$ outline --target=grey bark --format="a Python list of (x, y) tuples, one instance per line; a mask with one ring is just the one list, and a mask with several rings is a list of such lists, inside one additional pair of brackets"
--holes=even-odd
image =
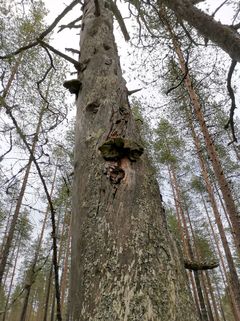
[(185, 20), (192, 26), (198, 30), (202, 35), (218, 45), (221, 48), (234, 60), (240, 62), (240, 36), (238, 32), (233, 28), (227, 25), (223, 25), (215, 20), (209, 15), (194, 6), (190, 0), (158, 0), (160, 5), (163, 3), (170, 9), (172, 9), (179, 18)]
[(198, 320), (188, 288), (186, 274), (177, 249), (168, 232), (157, 183), (145, 153), (141, 156), (140, 140), (136, 126), (131, 114), (125, 81), (122, 76), (117, 50), (113, 35), (112, 14), (99, 0), (100, 16), (95, 15), (94, 0), (84, 2), (80, 47), (81, 47), (79, 80), (81, 84), (77, 102), (75, 161), (73, 193), (72, 245), (71, 290), (70, 321), (151, 320), (157, 321)]

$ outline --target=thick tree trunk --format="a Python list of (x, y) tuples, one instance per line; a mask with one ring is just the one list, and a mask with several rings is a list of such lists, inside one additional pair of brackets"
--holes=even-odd
[(99, 0), (100, 16), (95, 15), (94, 0), (84, 2), (81, 38), (80, 72), (79, 77), (81, 83), (77, 106), (75, 163), (73, 192), (72, 251), (71, 284), (71, 304), (70, 321), (149, 320), (160, 321), (193, 320), (197, 320), (186, 282), (186, 274), (175, 245), (168, 232), (157, 183), (145, 153), (141, 157), (142, 149), (139, 142), (138, 133), (129, 106), (126, 85), (122, 75), (113, 35), (112, 16), (111, 12), (103, 6), (103, 1)]

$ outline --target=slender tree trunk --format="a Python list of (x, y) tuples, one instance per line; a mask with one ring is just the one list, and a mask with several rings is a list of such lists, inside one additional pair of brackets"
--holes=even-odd
[[(35, 270), (40, 252), (42, 244), (43, 237), (46, 226), (47, 218), (49, 210), (48, 205), (45, 212), (45, 213), (43, 222), (39, 238), (37, 242), (37, 244), (32, 264), (28, 275), (29, 281), (25, 289), (25, 293), (22, 310), (21, 315), (19, 321), (25, 321), (30, 293), (34, 281), (35, 275)], [(36, 144), (38, 140), (39, 135), (43, 117), (46, 110), (45, 103), (40, 112), (36, 131), (33, 145), (35, 146), (33, 151), (35, 151)], [(55, 184), (57, 171), (57, 163), (55, 166), (55, 170), (51, 187), (50, 196), (51, 198), (52, 196)], [(46, 93), (47, 97), (49, 92), (51, 81), (51, 77), (50, 79)], [(29, 165), (29, 169), (30, 171), (31, 164), (30, 162)], [(32, 162), (32, 159), (29, 160)]]
[[(195, 114), (198, 121), (204, 138), (205, 144), (209, 157), (211, 161), (214, 173), (219, 185), (226, 207), (232, 226), (233, 232), (233, 236), (235, 244), (240, 256), (240, 216), (235, 205), (231, 190), (228, 182), (226, 178), (218, 155), (213, 141), (207, 127), (202, 110), (199, 98), (197, 94), (194, 89), (189, 72), (188, 72), (185, 78), (184, 83), (190, 97)], [(186, 62), (183, 55), (180, 45), (169, 23), (165, 21), (166, 28), (167, 28), (172, 40), (174, 48), (179, 60), (180, 67), (184, 75), (186, 72)]]
[(1, 247), (0, 256), (2, 256), (2, 252), (4, 248), (4, 246), (7, 236), (8, 232), (11, 219), (12, 210), (14, 202), (14, 200), (13, 198), (10, 206), (10, 208), (9, 213), (6, 224), (2, 239)]
[(220, 321), (220, 317), (218, 312), (218, 308), (217, 306), (215, 294), (213, 290), (212, 282), (209, 276), (209, 274), (206, 270), (205, 275), (206, 279), (208, 288), (208, 291), (210, 295), (214, 311), (214, 320), (219, 321)]
[[(186, 250), (186, 256), (192, 260), (194, 259), (194, 255), (192, 247), (189, 233), (186, 221), (184, 212), (183, 211), (179, 188), (175, 171), (173, 167), (174, 166), (172, 166), (169, 173), (170, 177), (170, 180), (172, 180), (172, 186), (175, 191), (175, 196), (176, 200), (175, 202), (177, 205), (179, 209), (180, 217), (180, 222), (182, 222), (181, 229), (182, 227), (184, 237), (183, 244), (185, 244)], [(204, 321), (208, 321), (208, 315), (206, 306), (203, 294), (199, 271), (193, 271), (194, 278), (197, 290), (200, 305), (201, 309), (201, 319)]]
[(65, 294), (67, 279), (69, 264), (70, 245), (71, 241), (71, 221), (70, 224), (68, 228), (68, 235), (67, 240), (66, 251), (64, 260), (62, 276), (61, 281), (61, 304), (62, 310), (64, 305)]
[(47, 279), (48, 283), (47, 281), (46, 291), (47, 289), (46, 294), (46, 299), (44, 308), (44, 312), (43, 321), (47, 321), (48, 312), (49, 302), (50, 295), (52, 282), (52, 276), (53, 268), (53, 264), (51, 264), (50, 272), (49, 273), (49, 277)]
[(4, 312), (2, 317), (2, 321), (5, 321), (7, 317), (8, 307), (9, 302), (12, 290), (13, 282), (15, 275), (17, 264), (17, 260), (18, 260), (21, 243), (21, 241), (20, 232), (16, 240), (17, 247), (16, 249), (16, 253), (14, 253), (14, 261), (12, 274), (8, 290), (8, 293), (5, 306)]
[(11, 87), (18, 70), (19, 67), (21, 63), (24, 52), (23, 50), (17, 57), (17, 59), (11, 70), (11, 72), (10, 76), (8, 80), (5, 88), (2, 95), (3, 98), (6, 98), (9, 93), (9, 91)]
[[(0, 264), (0, 285), (1, 287), (3, 277), (10, 249), (14, 235), (15, 230), (18, 219), (20, 212), (23, 199), (27, 184), (29, 176), (32, 163), (32, 158), (30, 155), (27, 167), (23, 180), (16, 206), (14, 213), (8, 233), (7, 237), (6, 242), (3, 249), (2, 256)], [(31, 150), (34, 155), (36, 147), (36, 146), (38, 139), (39, 134), (42, 123), (42, 118), (45, 111), (45, 108), (43, 107), (40, 113), (35, 135), (33, 141)]]
[(224, 229), (218, 209), (214, 194), (213, 189), (206, 170), (205, 162), (201, 154), (201, 147), (200, 142), (196, 134), (192, 122), (190, 114), (189, 116), (189, 123), (190, 127), (197, 153), (200, 165), (201, 170), (206, 187), (211, 204), (216, 221), (219, 231), (228, 264), (229, 268), (230, 278), (231, 287), (233, 291), (236, 304), (238, 318), (240, 319), (240, 286), (238, 277), (232, 256), (228, 243)]
[(221, 296), (218, 284), (216, 282), (216, 289), (218, 297), (219, 304), (220, 306), (221, 316), (223, 321), (227, 321), (225, 315), (221, 300), (222, 300), (222, 296)]
[[(202, 194), (202, 199), (206, 215), (207, 215), (209, 224), (211, 229), (212, 234), (214, 238), (215, 244), (216, 245), (221, 264), (220, 266), (219, 266), (222, 277), (223, 285), (224, 283), (225, 288), (229, 295), (231, 306), (234, 317), (236, 321), (238, 320), (238, 311), (234, 296), (234, 292), (232, 288), (231, 280), (229, 278), (225, 264), (221, 250), (219, 244), (215, 231), (212, 224), (211, 219), (209, 215), (205, 201)], [(225, 280), (228, 280), (228, 286), (225, 281)], [(229, 286), (229, 291), (227, 290), (228, 288)]]
[(211, 305), (209, 298), (209, 292), (205, 282), (203, 273), (201, 270), (199, 274), (201, 274), (202, 286), (204, 294), (207, 310), (207, 314), (208, 314), (209, 321), (214, 321), (214, 318)]
[(187, 315), (188, 321), (197, 320), (196, 314), (191, 305), (183, 262), (179, 260), (177, 249), (168, 232), (157, 183), (153, 176), (153, 171), (145, 154), (141, 155), (142, 149), (135, 123), (131, 115), (125, 82), (122, 77), (116, 46), (113, 35), (112, 14), (104, 5), (103, 1), (99, 0), (100, 16), (95, 11), (94, 0), (84, 1), (82, 23), (84, 27), (81, 33), (80, 81), (77, 105), (75, 161), (73, 192), (72, 251), (71, 286), (71, 306), (70, 321), (102, 320), (106, 321), (119, 320), (183, 320)]

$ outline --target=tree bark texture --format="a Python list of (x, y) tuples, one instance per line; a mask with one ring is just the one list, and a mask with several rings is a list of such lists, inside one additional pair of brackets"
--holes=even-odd
[(192, 26), (198, 30), (203, 36), (215, 43), (227, 53), (234, 60), (240, 62), (240, 36), (238, 32), (232, 28), (226, 25), (220, 23), (215, 20), (209, 15), (194, 6), (190, 0), (162, 0), (164, 1), (157, 0), (160, 6), (163, 2), (168, 8), (173, 10), (177, 17), (188, 22)]
[(128, 321), (133, 320), (172, 321), (188, 319), (190, 321), (197, 319), (190, 295), (185, 272), (177, 249), (168, 232), (158, 186), (152, 169), (142, 148), (135, 122), (132, 117), (127, 94), (126, 84), (122, 76), (116, 45), (114, 40), (112, 15), (109, 9), (99, 0), (100, 16), (95, 15), (94, 0), (84, 2), (80, 48), (81, 46), (79, 80), (81, 84), (77, 104), (75, 162), (73, 192), (72, 244), (71, 289), (70, 321), (102, 320), (106, 321), (123, 320)]

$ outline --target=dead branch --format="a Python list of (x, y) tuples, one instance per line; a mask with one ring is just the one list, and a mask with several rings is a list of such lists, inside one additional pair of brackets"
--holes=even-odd
[(66, 25), (63, 25), (59, 26), (59, 28), (58, 33), (67, 28), (71, 29), (74, 28), (79, 28), (81, 27), (80, 23), (79, 25), (76, 25), (76, 21), (77, 22), (82, 20), (82, 14), (80, 17), (72, 21)]
[(213, 15), (211, 15), (213, 19), (214, 17), (219, 10), (230, 0), (224, 0), (226, 1), (222, 1), (224, 2), (220, 4), (212, 14)]
[(70, 48), (65, 48), (65, 50), (74, 54), (79, 54), (80, 56), (80, 51), (76, 49)]
[(10, 131), (10, 146), (8, 150), (3, 154), (0, 156), (0, 163), (8, 153), (11, 152), (13, 146), (12, 141), (12, 134)]
[(121, 14), (116, 4), (116, 3), (111, 0), (109, 0), (110, 8), (110, 9), (113, 13), (118, 22), (118, 23), (123, 34), (125, 40), (128, 41), (130, 40), (130, 37), (126, 27), (125, 23)]
[(48, 49), (44, 47), (43, 47), (47, 53), (48, 56), (50, 60), (50, 65), (48, 69), (46, 71), (43, 77), (38, 81), (37, 82), (37, 88), (40, 95), (42, 99), (46, 102), (47, 106), (49, 106), (49, 103), (45, 96), (43, 94), (41, 90), (40, 85), (46, 78), (49, 73), (52, 69), (56, 70), (55, 66), (54, 65), (52, 57)]
[(237, 63), (237, 61), (233, 60), (232, 61), (229, 70), (227, 80), (227, 87), (228, 91), (231, 101), (231, 106), (229, 115), (229, 119), (227, 123), (224, 127), (226, 129), (228, 129), (230, 124), (230, 126), (231, 130), (233, 139), (228, 145), (232, 144), (233, 142), (237, 142), (237, 139), (235, 134), (234, 121), (234, 114), (236, 107), (237, 109), (236, 104), (235, 95), (231, 84), (232, 76)]
[(62, 12), (53, 22), (45, 31), (40, 34), (36, 40), (29, 44), (20, 48), (13, 52), (9, 54), (4, 56), (0, 56), (0, 59), (6, 59), (16, 55), (20, 53), (37, 45), (38, 45), (39, 41), (40, 40), (44, 39), (56, 26), (62, 18), (78, 4), (79, 4), (79, 0), (74, 0), (70, 5), (65, 8)]
[(45, 42), (40, 39), (38, 41), (41, 46), (46, 48), (53, 52), (59, 56), (63, 58), (73, 64), (76, 69), (79, 70), (80, 66), (80, 63), (78, 61), (59, 51)]
[(142, 90), (144, 88), (138, 88), (140, 89), (128, 90), (127, 92), (128, 96), (129, 96)]
[(55, 292), (57, 304), (57, 319), (58, 321), (62, 321), (61, 308), (60, 292), (59, 281), (58, 260), (57, 259), (57, 239), (56, 228), (55, 209), (53, 205), (52, 200), (45, 181), (38, 163), (24, 134), (19, 126), (17, 121), (13, 115), (12, 110), (12, 108), (8, 105), (4, 99), (1, 99), (1, 103), (5, 108), (7, 113), (11, 119), (17, 131), (28, 151), (34, 163), (43, 186), (47, 199), (51, 216), (52, 229), (53, 253), (53, 260), (55, 276)]

